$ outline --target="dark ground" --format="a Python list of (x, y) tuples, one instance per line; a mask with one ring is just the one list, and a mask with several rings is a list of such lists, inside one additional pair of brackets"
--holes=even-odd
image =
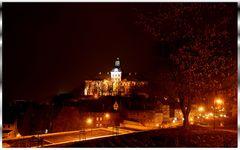
[(89, 141), (79, 142), (65, 147), (237, 147), (237, 132), (232, 132), (216, 130), (199, 127), (194, 127), (192, 126), (189, 130), (185, 130), (181, 128), (169, 129), (165, 129), (135, 133), (124, 135), (99, 139)]

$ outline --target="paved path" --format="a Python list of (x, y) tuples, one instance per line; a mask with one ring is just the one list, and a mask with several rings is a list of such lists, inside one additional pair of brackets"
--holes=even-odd
[[(18, 138), (4, 139), (3, 141), (4, 145), (7, 145), (11, 147), (55, 147), (69, 143), (77, 142), (82, 141), (106, 137), (119, 135), (132, 133), (137, 131), (134, 131), (125, 129), (109, 127), (110, 128), (98, 128), (82, 130), (72, 131), (62, 132), (43, 134), (35, 135), (23, 136)], [(40, 140), (41, 138), (41, 142), (39, 142)]]

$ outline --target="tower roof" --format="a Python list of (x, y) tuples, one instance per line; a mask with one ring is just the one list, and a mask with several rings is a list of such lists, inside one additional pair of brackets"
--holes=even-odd
[(120, 61), (118, 57), (115, 62), (115, 66), (116, 68), (120, 68)]
[(121, 69), (122, 68), (118, 68), (116, 67), (114, 68), (113, 68), (111, 72), (122, 72)]

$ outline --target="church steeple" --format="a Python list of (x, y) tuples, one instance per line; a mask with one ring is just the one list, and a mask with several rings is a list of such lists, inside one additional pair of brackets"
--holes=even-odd
[(116, 68), (120, 68), (120, 61), (118, 57), (117, 60), (115, 62), (115, 66)]

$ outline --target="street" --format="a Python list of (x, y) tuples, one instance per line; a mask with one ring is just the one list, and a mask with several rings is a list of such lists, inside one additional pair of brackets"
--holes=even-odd
[(36, 135), (24, 136), (17, 138), (7, 139), (3, 139), (3, 147), (58, 147), (59, 145), (63, 145), (68, 143), (72, 143), (80, 141), (90, 140), (93, 139), (106, 137), (119, 135), (137, 132), (137, 131), (122, 129), (120, 128), (118, 129), (111, 127), (107, 128), (97, 128), (82, 130), (72, 131), (53, 133)]

